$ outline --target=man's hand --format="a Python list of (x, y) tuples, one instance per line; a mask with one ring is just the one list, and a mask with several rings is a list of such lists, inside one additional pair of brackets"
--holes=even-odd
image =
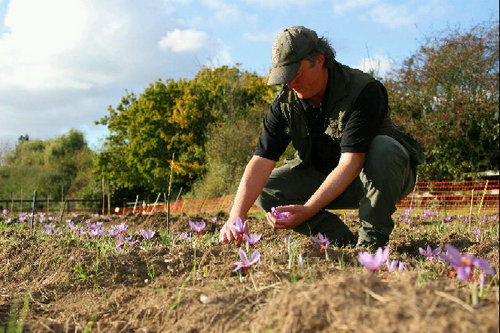
[[(238, 233), (233, 227), (235, 224), (236, 218), (232, 218), (230, 217), (221, 229), (219, 235), (219, 241), (223, 243), (229, 243), (233, 241), (238, 239), (239, 235)], [(244, 233), (248, 235), (248, 223), (244, 220), (245, 228)]]
[(305, 221), (313, 216), (317, 212), (310, 208), (303, 205), (289, 205), (285, 206), (280, 206), (275, 208), (278, 213), (288, 212), (289, 216), (286, 218), (278, 218), (270, 212), (266, 213), (266, 218), (268, 222), (273, 228), (280, 229), (291, 229), (299, 225)]

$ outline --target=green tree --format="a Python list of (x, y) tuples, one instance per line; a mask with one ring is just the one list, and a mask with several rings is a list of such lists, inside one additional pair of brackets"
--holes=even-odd
[(476, 172), (491, 169), (498, 169), (499, 146), (498, 139), (499, 127), (498, 123), (499, 111), (498, 105), (499, 91), (499, 31), (498, 20), (491, 20), (477, 25), (464, 32), (459, 29), (447, 30), (428, 38), (418, 52), (406, 59), (401, 67), (389, 75), (385, 83), (388, 89), (393, 118), (397, 124), (415, 136), (425, 147), (427, 162), (419, 168), (420, 180), (461, 180)]
[(68, 133), (49, 140), (31, 140), (27, 135), (18, 140), (18, 144), (4, 156), (0, 170), (0, 198), (10, 198), (10, 194), (14, 193), (17, 198), (21, 195), (21, 188), (25, 196), (35, 190), (42, 197), (49, 197), (53, 199), (61, 199), (61, 187), (66, 198), (78, 198), (94, 190), (90, 190), (95, 184), (92, 174), (93, 164), (95, 153), (89, 149), (82, 133), (76, 130), (70, 130)]
[(219, 68), (202, 68), (192, 80), (167, 80), (164, 84), (160, 79), (151, 85), (139, 96), (129, 93), (115, 109), (110, 106), (108, 115), (98, 122), (107, 126), (110, 132), (97, 159), (97, 172), (109, 180), (111, 187), (122, 195), (130, 198), (138, 194), (146, 194), (161, 191), (166, 191), (170, 177), (171, 156), (175, 154), (173, 185), (175, 189), (182, 186), (187, 191), (193, 182), (203, 176), (207, 169), (206, 158), (206, 144), (209, 136), (210, 124), (226, 121), (240, 117), (245, 117), (260, 100), (267, 98), (268, 89), (262, 79), (256, 75), (241, 71), (236, 67), (223, 66)]

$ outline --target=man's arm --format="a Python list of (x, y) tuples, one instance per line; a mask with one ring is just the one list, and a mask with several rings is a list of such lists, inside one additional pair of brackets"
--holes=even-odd
[(277, 207), (278, 212), (283, 212), (287, 211), (291, 213), (287, 219), (276, 219), (272, 214), (268, 213), (266, 217), (269, 223), (275, 228), (288, 229), (295, 227), (310, 218), (345, 191), (351, 182), (359, 175), (365, 160), (366, 153), (342, 153), (339, 163), (335, 169), (331, 172), (320, 186), (304, 205), (293, 205)]
[(220, 232), (220, 241), (225, 243), (230, 242), (237, 237), (236, 232), (230, 227), (235, 224), (235, 219), (238, 217), (244, 221), (248, 211), (252, 206), (264, 187), (265, 183), (276, 164), (277, 163), (273, 160), (254, 155), (249, 162), (246, 167), (240, 182), (234, 202), (228, 220), (222, 228)]

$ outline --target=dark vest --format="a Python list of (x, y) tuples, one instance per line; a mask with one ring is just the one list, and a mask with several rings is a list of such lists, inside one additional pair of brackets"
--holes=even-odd
[[(353, 110), (353, 106), (359, 95), (366, 85), (371, 82), (379, 84), (387, 99), (387, 93), (385, 87), (371, 76), (361, 71), (350, 68), (339, 63), (335, 63), (334, 69), (330, 69), (330, 78), (333, 78), (333, 83), (325, 93), (329, 94), (325, 112), (325, 132), (333, 141), (339, 145), (346, 125)], [(282, 112), (287, 122), (286, 132), (290, 135), (293, 147), (297, 150), (296, 158), (290, 162), (292, 167), (311, 164), (311, 156), (312, 144), (307, 123), (307, 119), (303, 105), (295, 93), (285, 85), (278, 97)], [(410, 154), (413, 165), (422, 164), (425, 159), (422, 148), (419, 143), (396, 127), (391, 120), (388, 109), (380, 129), (377, 135), (387, 135), (392, 137), (402, 144)]]

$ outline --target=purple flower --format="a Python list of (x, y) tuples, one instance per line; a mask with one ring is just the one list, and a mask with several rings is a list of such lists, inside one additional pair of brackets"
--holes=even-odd
[(476, 241), (479, 237), (481, 232), (479, 231), (481, 230), (476, 227), (474, 231), (473, 230), (474, 237), (475, 235)]
[(497, 215), (493, 215), (492, 217), (491, 215), (491, 219), (494, 221), (496, 221), (498, 217)]
[(88, 231), (88, 235), (91, 237), (98, 237), (100, 238), (103, 234), (104, 232), (105, 231), (99, 228), (97, 229), (90, 229), (92, 230)]
[(258, 234), (253, 234), (249, 236), (245, 234), (243, 236), (246, 241), (249, 245), (253, 247), (255, 244), (259, 242), (262, 236), (262, 234), (256, 235)]
[(447, 215), (444, 219), (444, 221), (448, 222), (451, 221), (452, 217), (449, 215)]
[(141, 230), (140, 232), (144, 239), (148, 241), (154, 236), (155, 232), (150, 228), (147, 230)]
[(290, 213), (288, 212), (281, 212), (281, 213), (276, 210), (275, 207), (272, 207), (271, 210), (271, 214), (275, 217), (279, 219), (287, 219), (289, 217)]
[(434, 250), (433, 251), (429, 244), (426, 250), (422, 249), (424, 248), (419, 248), (419, 250), (420, 254), (426, 257), (427, 257), (428, 260), (432, 260), (435, 259), (440, 260), (440, 255), (442, 251), (443, 250), (439, 247)]
[(119, 224), (121, 225), (117, 225), (116, 224), (115, 229), (119, 234), (122, 234), (127, 230), (128, 226), (127, 224), (123, 223)]
[(49, 235), (53, 234), (55, 226), (51, 224), (45, 224), (42, 229), (42, 233), (44, 233), (48, 235)]
[(397, 260), (395, 260), (389, 261), (387, 258), (386, 262), (387, 268), (389, 272), (391, 272), (395, 270), (396, 268), (397, 267), (399, 271), (405, 270), (404, 269), (405, 263)]
[(300, 254), (298, 255), (298, 259), (302, 272), (303, 274), (304, 272), (303, 261), (302, 254)]
[(178, 234), (178, 238), (182, 240), (186, 240), (186, 241), (190, 239), (192, 237), (185, 232), (182, 232)]
[(108, 230), (107, 235), (109, 235), (111, 237), (115, 237), (119, 234), (117, 230), (115, 229), (117, 228), (110, 228), (112, 229)]
[(321, 245), (320, 253), (322, 253), (323, 249), (326, 251), (324, 252), (326, 252), (329, 245), (329, 241), (327, 237), (320, 233), (318, 233), (317, 237), (311, 237), (312, 240), (316, 243), (320, 245)]
[(424, 211), (423, 216), (426, 217), (432, 217), (434, 214), (431, 210), (427, 209), (425, 210)]
[(405, 266), (405, 262), (401, 261), (400, 261), (398, 267), (398, 269), (399, 271), (403, 271)]
[(205, 227), (206, 225), (205, 221), (202, 220), (201, 222), (195, 222), (189, 221), (189, 225), (191, 226), (192, 230), (196, 231), (197, 233), (197, 235), (198, 239), (201, 232)]
[(471, 254), (463, 254), (450, 244), (445, 244), (446, 250), (447, 250), (446, 254), (441, 254), (441, 258), (452, 266), (455, 270), (450, 274), (450, 278), (456, 274), (457, 274), (457, 279), (464, 281), (470, 279), (473, 269), (476, 268), (481, 270), (488, 274), (493, 275), (495, 270), (489, 266), (488, 261), (484, 259), (478, 258)]
[(253, 252), (250, 259), (248, 259), (248, 257), (244, 250), (241, 248), (239, 248), (239, 253), (240, 259), (243, 261), (239, 262), (234, 262), (234, 263), (237, 267), (232, 271), (234, 272), (241, 269), (242, 268), (248, 275), (248, 268), (260, 260), (260, 253), (256, 250)]
[(240, 242), (241, 242), (245, 233), (246, 225), (246, 221), (244, 222), (243, 223), (240, 217), (236, 217), (235, 224), (230, 226), (232, 227), (231, 228), (237, 232), (239, 236), (238, 237), (237, 241)]
[(3, 215), (6, 215), (10, 212), (6, 209), (3, 209), (2, 212)]
[(389, 254), (389, 247), (388, 247), (384, 249), (380, 248), (378, 248), (374, 257), (371, 253), (367, 252), (360, 252), (359, 255), (358, 261), (364, 266), (369, 269), (372, 273), (376, 271), (387, 259)]

